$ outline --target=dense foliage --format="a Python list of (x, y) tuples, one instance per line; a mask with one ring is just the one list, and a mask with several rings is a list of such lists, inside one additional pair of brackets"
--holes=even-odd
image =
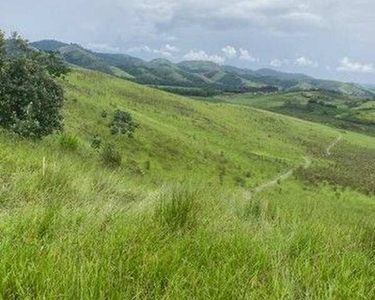
[(112, 135), (120, 135), (120, 134), (124, 135), (128, 137), (133, 137), (133, 135), (135, 131), (138, 126), (137, 123), (134, 122), (132, 117), (130, 113), (125, 111), (117, 110), (114, 114), (113, 118), (109, 125)]
[(176, 94), (185, 96), (198, 97), (212, 97), (220, 94), (221, 92), (212, 88), (192, 88), (178, 87), (160, 86), (156, 86), (156, 88), (157, 88), (164, 91)]
[(61, 58), (54, 52), (41, 52), (30, 49), (25, 41), (20, 38), (17, 34), (14, 34), (10, 40), (5, 41), (4, 33), (0, 37), (0, 126), (24, 137), (40, 138), (62, 128), (62, 116), (60, 112), (64, 98), (63, 90), (55, 79), (67, 73), (68, 69)]

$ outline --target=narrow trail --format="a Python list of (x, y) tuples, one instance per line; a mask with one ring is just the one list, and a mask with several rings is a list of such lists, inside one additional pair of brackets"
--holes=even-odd
[[(266, 189), (276, 185), (280, 183), (282, 181), (284, 181), (290, 178), (294, 173), (298, 167), (296, 167), (289, 170), (289, 171), (285, 173), (280, 175), (274, 179), (252, 189), (249, 196), (250, 200), (253, 195), (261, 192)], [(331, 151), (333, 147), (334, 147), (340, 142), (343, 137), (340, 135), (336, 140), (325, 149), (325, 153), (329, 156), (331, 155)], [(304, 170), (310, 168), (312, 162), (310, 157), (304, 157), (305, 162), (303, 166)]]
[(332, 144), (327, 147), (326, 152), (327, 156), (330, 156), (331, 155), (331, 151), (334, 146), (336, 146), (336, 144), (340, 142), (343, 137), (341, 134)]
[[(285, 180), (289, 178), (293, 175), (297, 168), (297, 167), (290, 169), (289, 171), (285, 173), (280, 175), (274, 179), (261, 185), (257, 187), (252, 190), (253, 194), (258, 193), (272, 186), (274, 186), (278, 184), (280, 182)], [(311, 165), (311, 159), (308, 157), (304, 157), (305, 161), (305, 163), (303, 167), (304, 169), (308, 169)]]

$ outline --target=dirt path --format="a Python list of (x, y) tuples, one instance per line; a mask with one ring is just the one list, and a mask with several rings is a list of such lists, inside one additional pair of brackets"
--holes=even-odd
[[(297, 167), (290, 169), (289, 171), (285, 173), (280, 175), (274, 179), (252, 189), (251, 194), (250, 192), (250, 197), (255, 194), (259, 193), (268, 188), (276, 185), (285, 180), (289, 178), (293, 175), (297, 168)], [(337, 144), (342, 138), (342, 136), (339, 136), (336, 140), (325, 149), (326, 154), (329, 156), (331, 155), (331, 151), (333, 147), (337, 145)], [(311, 158), (307, 157), (304, 157), (305, 162), (303, 166), (304, 169), (308, 169), (311, 165), (312, 163)]]
[(340, 135), (332, 144), (327, 147), (326, 152), (327, 156), (330, 156), (331, 155), (331, 151), (334, 146), (342, 139), (342, 135)]
[[(292, 168), (294, 169), (291, 169), (287, 172), (283, 174), (280, 175), (274, 179), (261, 185), (257, 187), (252, 190), (253, 194), (258, 193), (272, 186), (274, 186), (278, 184), (280, 182), (285, 180), (289, 178), (293, 175), (297, 168)], [(311, 165), (311, 159), (308, 157), (304, 157), (305, 161), (305, 163), (303, 167), (304, 169), (308, 169)]]

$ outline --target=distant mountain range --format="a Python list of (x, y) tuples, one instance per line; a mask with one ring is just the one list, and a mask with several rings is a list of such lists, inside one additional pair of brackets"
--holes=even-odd
[(311, 90), (317, 89), (334, 91), (349, 95), (371, 97), (375, 94), (375, 88), (352, 83), (315, 79), (309, 76), (302, 74), (280, 72), (270, 69), (252, 70), (217, 64), (209, 61), (185, 61), (176, 64), (165, 59), (157, 59), (149, 62), (124, 54), (98, 53), (84, 48), (76, 44), (68, 44), (53, 40), (43, 40), (29, 44), (38, 50), (51, 51), (59, 51), (68, 63), (85, 68), (101, 71), (112, 75), (144, 84), (152, 85), (169, 88), (182, 88), (209, 89), (224, 92), (276, 91)]

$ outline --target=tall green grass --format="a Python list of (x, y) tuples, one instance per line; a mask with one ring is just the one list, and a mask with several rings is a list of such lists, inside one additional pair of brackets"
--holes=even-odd
[[(340, 134), (330, 128), (266, 112), (224, 104), (207, 104), (157, 91), (92, 72), (75, 71), (64, 84), (68, 100), (65, 110), (66, 135), (55, 134), (40, 142), (21, 140), (4, 132), (0, 134), (0, 298), (6, 299), (375, 299), (374, 276), (375, 198), (355, 190), (341, 178), (335, 182), (323, 177), (312, 184), (299, 174), (257, 194), (249, 194), (250, 189), (304, 163), (303, 156), (309, 156), (313, 163), (311, 171), (321, 168), (346, 166), (351, 157), (342, 152), (367, 153), (355, 163), (370, 164), (373, 145), (373, 138), (352, 133), (344, 134), (344, 150), (332, 149), (332, 157), (324, 156), (326, 146)], [(102, 110), (111, 111), (115, 106), (131, 111), (141, 126), (133, 139), (112, 140)], [(98, 134), (105, 143), (113, 143), (121, 158), (121, 164), (110, 166), (103, 162), (102, 150), (91, 148), (92, 138)], [(359, 165), (356, 169), (346, 168), (348, 175), (358, 176)], [(221, 170), (225, 170), (222, 186), (219, 176)], [(237, 185), (238, 177), (246, 180), (244, 184)]]
[[(2, 215), (0, 226), (3, 237), (0, 242), (2, 253), (0, 260), (0, 293), (4, 299), (30, 298), (35, 299), (53, 298), (76, 299), (237, 299), (281, 298), (292, 299), (308, 298), (317, 299), (370, 299), (375, 296), (372, 281), (375, 271), (372, 263), (374, 256), (372, 231), (375, 226), (372, 213), (364, 212), (374, 210), (374, 200), (353, 192), (342, 191), (339, 199), (330, 187), (311, 188), (307, 190), (291, 181), (286, 183), (285, 190), (280, 192), (270, 191), (249, 202), (245, 201), (238, 192), (225, 190), (198, 192), (188, 187), (180, 187), (171, 191), (169, 187), (145, 196), (139, 194), (134, 203), (122, 204), (104, 198), (91, 203), (62, 200), (28, 205)], [(194, 203), (187, 195), (193, 194)]]
[(173, 187), (168, 191), (161, 195), (161, 199), (156, 207), (154, 214), (156, 219), (161, 225), (165, 227), (169, 230), (173, 232), (178, 231), (182, 231), (194, 227), (196, 221), (197, 207), (197, 200), (199, 196), (199, 191), (189, 189), (183, 186), (179, 186)]

